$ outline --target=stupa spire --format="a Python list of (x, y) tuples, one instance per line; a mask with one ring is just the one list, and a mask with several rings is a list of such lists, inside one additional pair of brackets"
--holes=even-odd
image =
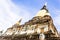
[(45, 9), (48, 13), (48, 10), (46, 6), (47, 6), (47, 1), (41, 9), (41, 10)]
[(46, 6), (47, 6), (47, 2), (46, 2), (39, 12), (35, 15), (38, 16), (50, 15), (50, 14)]

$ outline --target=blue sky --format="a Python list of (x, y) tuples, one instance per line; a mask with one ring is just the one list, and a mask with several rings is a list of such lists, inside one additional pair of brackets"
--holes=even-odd
[(5, 30), (10, 27), (14, 24), (21, 18), (22, 18), (22, 23), (20, 24), (22, 24), (29, 20), (33, 18), (36, 14), (43, 6), (47, 1), (47, 9), (48, 9), (50, 13), (52, 18), (53, 18), (54, 25), (55, 25), (58, 31), (60, 31), (60, 26), (59, 28), (60, 24), (60, 0), (0, 0), (0, 28), (1, 30)]

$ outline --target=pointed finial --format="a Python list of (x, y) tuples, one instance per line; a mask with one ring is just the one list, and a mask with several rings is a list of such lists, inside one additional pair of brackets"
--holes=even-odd
[(22, 20), (22, 17), (20, 20), (16, 22), (16, 24), (20, 24)]
[(47, 2), (45, 2), (45, 6), (47, 6)]
[(47, 5), (47, 1), (42, 8), (36, 15), (36, 16), (40, 16), (43, 17), (45, 15), (50, 15), (48, 10), (46, 6)]
[(45, 3), (41, 10), (45, 9), (48, 13), (47, 7), (46, 9), (47, 3), (46, 1)]
[(47, 3), (46, 1), (45, 3), (41, 10), (44, 9), (46, 10), (47, 8), (46, 9)]
[(22, 17), (21, 19), (17, 22), (21, 22), (22, 21)]

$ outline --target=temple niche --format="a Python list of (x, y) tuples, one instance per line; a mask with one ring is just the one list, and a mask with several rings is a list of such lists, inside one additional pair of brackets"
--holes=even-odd
[[(4, 36), (8, 36), (12, 37), (9, 39), (13, 40), (11, 38), (13, 37), (14, 40), (15, 40), (16, 37), (16, 40), (18, 39), (19, 40), (19, 39), (22, 40), (43, 40), (47, 38), (51, 38), (57, 37), (58, 39), (59, 35), (58, 37), (58, 32), (56, 28), (53, 23), (53, 21), (49, 12), (47, 8), (46, 9), (46, 5), (44, 5), (41, 9), (35, 16), (36, 17), (34, 17), (30, 20), (24, 24), (20, 25), (21, 20), (20, 20), (15, 24), (11, 27), (7, 29), (3, 36), (6, 37)], [(7, 37), (7, 38), (8, 38), (9, 37)], [(52, 39), (52, 40), (53, 40), (54, 39)]]

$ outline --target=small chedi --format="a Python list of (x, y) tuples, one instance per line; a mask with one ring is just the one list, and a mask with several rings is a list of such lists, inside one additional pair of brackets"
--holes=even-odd
[[(20, 25), (21, 20), (20, 20), (15, 24), (11, 27), (7, 29), (5, 33), (4, 33), (2, 38), (6, 40), (53, 40), (55, 39), (53, 38), (58, 38), (56, 39), (55, 40), (59, 39), (58, 32), (56, 28), (53, 23), (53, 21), (48, 10), (47, 9), (45, 4), (42, 9), (37, 13), (35, 17), (34, 17), (30, 20), (24, 24)], [(48, 39), (49, 38), (51, 39)]]

